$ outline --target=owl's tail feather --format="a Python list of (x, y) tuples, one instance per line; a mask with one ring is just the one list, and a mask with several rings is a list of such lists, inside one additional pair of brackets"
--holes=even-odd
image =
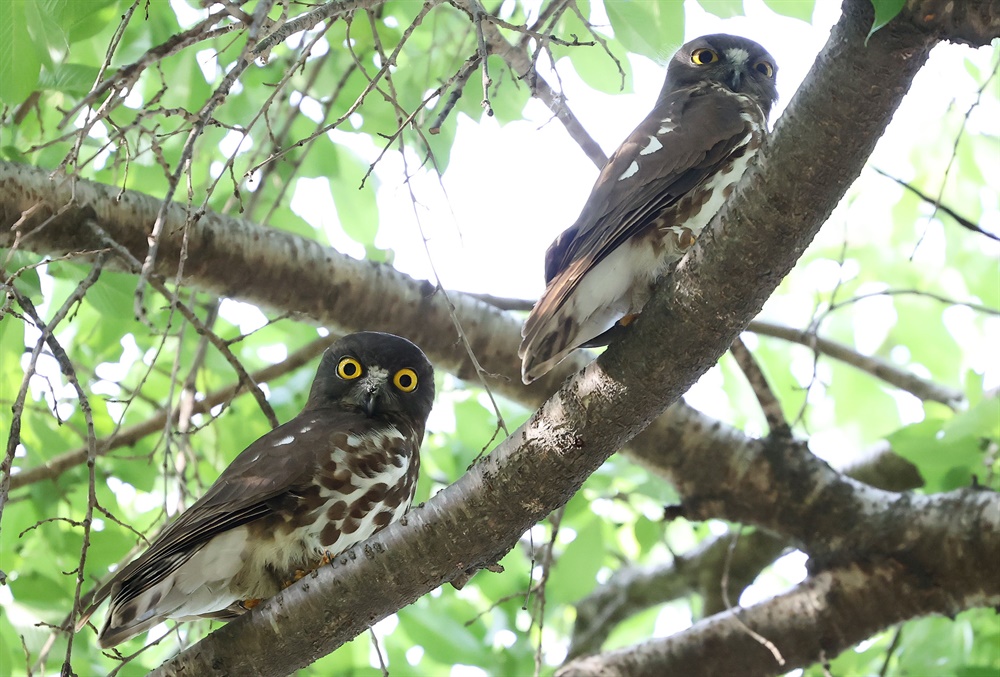
[(581, 347), (593, 347), (607, 344), (607, 342), (594, 342), (614, 327), (621, 314), (612, 309), (581, 307), (573, 297), (554, 310), (550, 310), (551, 304), (542, 305), (548, 299), (544, 296), (532, 311), (522, 330), (523, 339), (518, 352), (522, 360), (522, 381), (527, 385), (549, 372), (572, 351)]

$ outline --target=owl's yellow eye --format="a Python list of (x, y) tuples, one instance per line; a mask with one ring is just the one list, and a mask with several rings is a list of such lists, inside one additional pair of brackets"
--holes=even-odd
[(417, 375), (414, 370), (407, 368), (403, 368), (396, 372), (393, 378), (393, 384), (400, 390), (407, 393), (412, 392), (417, 387), (418, 381)]
[(692, 62), (698, 65), (707, 65), (715, 62), (719, 60), (718, 54), (713, 50), (705, 48), (700, 48), (693, 51), (691, 57)]
[(757, 62), (754, 66), (755, 70), (769, 78), (772, 78), (774, 70), (772, 65), (766, 61), (761, 60)]
[(361, 376), (363, 370), (361, 364), (355, 359), (351, 357), (343, 357), (337, 365), (337, 373), (340, 378), (347, 380), (352, 380)]

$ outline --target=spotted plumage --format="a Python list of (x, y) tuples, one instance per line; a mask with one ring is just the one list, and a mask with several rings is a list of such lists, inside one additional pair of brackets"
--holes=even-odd
[(114, 646), (167, 619), (234, 618), (324, 561), (350, 548), (405, 514), (413, 498), (419, 465), (419, 449), (434, 396), (433, 368), (419, 348), (403, 338), (375, 332), (361, 332), (344, 337), (327, 350), (321, 361), (305, 407), (299, 415), (253, 442), (227, 467), (203, 497), (180, 515), (136, 560), (116, 573), (99, 591), (78, 625), (79, 630), (106, 597), (112, 600), (97, 642), (103, 647)]
[(764, 139), (770, 108), (776, 99), (774, 60), (759, 44), (744, 38), (716, 33), (686, 43), (672, 58), (656, 106), (614, 153), (601, 172), (577, 221), (554, 241), (547, 251), (545, 266), (546, 289), (522, 328), (522, 379), (527, 384), (546, 373), (575, 348), (604, 345), (645, 306), (656, 279), (667, 273), (694, 243), (700, 233), (729, 196)]

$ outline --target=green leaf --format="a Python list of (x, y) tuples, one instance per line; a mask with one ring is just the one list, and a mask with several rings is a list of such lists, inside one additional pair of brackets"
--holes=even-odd
[(93, 66), (71, 63), (56, 64), (52, 69), (47, 68), (42, 70), (38, 82), (38, 88), (45, 90), (53, 90), (81, 96), (89, 92), (99, 73), (99, 69)]
[(633, 528), (635, 538), (643, 553), (648, 553), (656, 545), (663, 542), (664, 529), (661, 522), (655, 522), (645, 517), (640, 517), (635, 523)]
[(899, 14), (905, 4), (905, 0), (871, 0), (875, 11), (875, 18), (870, 32), (869, 37), (884, 26)]
[(69, 43), (67, 34), (59, 24), (52, 13), (52, 8), (45, 6), (53, 3), (42, 0), (28, 0), (25, 13), (28, 29), (40, 58), (44, 64), (50, 68), (54, 66), (53, 53), (58, 54), (61, 59), (69, 51)]
[(764, 0), (765, 4), (770, 9), (776, 13), (781, 15), (799, 19), (811, 23), (815, 0)]
[(721, 18), (729, 18), (744, 15), (743, 0), (699, 0), (699, 4), (707, 11)]
[(623, 0), (610, 0), (604, 5), (615, 34), (615, 38), (630, 51), (643, 55), (660, 62), (664, 62), (669, 58), (672, 45), (676, 46), (683, 43), (684, 27), (684, 13), (683, 4), (674, 0), (659, 0), (643, 2), (631, 2)]
[(330, 187), (343, 230), (353, 239), (366, 247), (373, 245), (378, 230), (379, 220), (378, 208), (376, 202), (377, 179), (373, 175), (368, 177), (364, 186), (359, 188), (360, 180), (368, 170), (368, 165), (360, 161), (354, 153), (346, 148), (338, 148), (339, 170), (337, 175), (329, 177)]
[(603, 564), (603, 554), (605, 550), (603, 534), (603, 521), (591, 515), (585, 526), (578, 528), (576, 537), (558, 557), (555, 569), (549, 580), (546, 590), (547, 597), (552, 601), (567, 602), (579, 600), (591, 591), (597, 583), (596, 576)]
[[(624, 75), (611, 57), (600, 45), (571, 48), (568, 53), (569, 58), (575, 70), (582, 80), (589, 86), (600, 91), (614, 94), (633, 91), (632, 72), (627, 63), (620, 54), (616, 55), (624, 70)], [(608, 40), (609, 46), (618, 45), (618, 41)]]
[(464, 619), (476, 617), (476, 610), (466, 603), (458, 600), (441, 598), (437, 607), (448, 607), (448, 613), (440, 613), (435, 616), (433, 624), (427, 623), (421, 618), (415, 618), (410, 615), (400, 615), (400, 627), (413, 642), (422, 646), (429, 657), (445, 662), (473, 664), (478, 662), (481, 655), (479, 648), (481, 637), (481, 625), (465, 626)]
[(32, 39), (28, 32), (26, 13), (27, 0), (3, 0), (0, 4), (0, 100), (13, 105), (21, 103), (36, 87), (41, 66), (41, 61)]
[(987, 469), (983, 466), (984, 452), (984, 440), (1000, 440), (1000, 401), (994, 398), (983, 401), (968, 411), (957, 415), (950, 419), (929, 419), (905, 427), (887, 436), (894, 451), (915, 464), (926, 482), (925, 489), (929, 492), (946, 491), (971, 484), (973, 474), (982, 477)]
[(66, 33), (71, 44), (80, 42), (94, 36), (113, 21), (119, 20), (119, 16), (116, 10), (116, 0), (43, 0), (52, 11), (57, 20)]

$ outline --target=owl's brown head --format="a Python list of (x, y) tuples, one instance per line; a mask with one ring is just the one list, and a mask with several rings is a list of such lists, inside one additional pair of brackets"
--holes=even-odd
[(680, 48), (670, 61), (661, 97), (680, 88), (710, 82), (715, 82), (736, 93), (748, 95), (760, 105), (766, 116), (778, 97), (775, 81), (777, 67), (772, 56), (759, 44), (746, 38), (725, 34), (712, 34), (691, 40)]
[(421, 433), (432, 406), (435, 392), (433, 368), (423, 352), (407, 339), (380, 332), (359, 332), (345, 336), (327, 349), (321, 361), (305, 409), (314, 410), (329, 408), (362, 411), (371, 419), (404, 420)]

